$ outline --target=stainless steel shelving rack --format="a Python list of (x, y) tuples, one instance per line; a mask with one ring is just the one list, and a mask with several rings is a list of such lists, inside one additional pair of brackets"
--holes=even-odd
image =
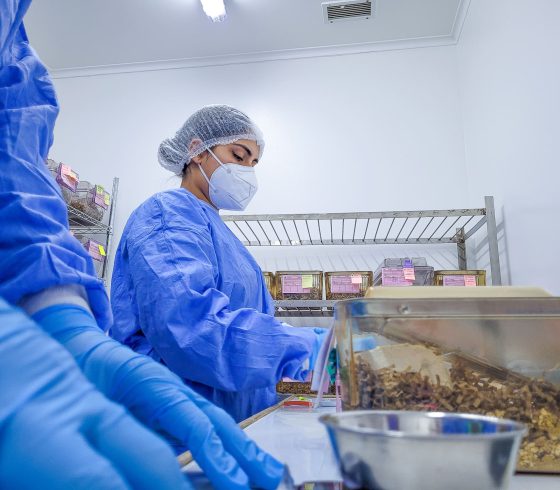
[(119, 179), (115, 177), (113, 180), (111, 198), (111, 202), (109, 209), (107, 224), (101, 221), (95, 219), (83, 212), (76, 209), (68, 205), (68, 216), (70, 229), (73, 233), (99, 236), (101, 234), (104, 238), (104, 245), (106, 256), (102, 268), (100, 277), (105, 283), (107, 276), (108, 264), (108, 260), (112, 244), (114, 217), (118, 194)]
[[(468, 269), (466, 242), (485, 226), (486, 230), (492, 280), (492, 285), (501, 285), (501, 278), (496, 219), (493, 196), (486, 196), (484, 208), (415, 211), (368, 212), (323, 214), (224, 215), (223, 219), (230, 228), (246, 246), (252, 247), (273, 246), (301, 246), (356, 245), (426, 245), (455, 244), (457, 248), (457, 261), (459, 269)], [(333, 302), (323, 301), (276, 301), (277, 316), (324, 316), (332, 313)]]

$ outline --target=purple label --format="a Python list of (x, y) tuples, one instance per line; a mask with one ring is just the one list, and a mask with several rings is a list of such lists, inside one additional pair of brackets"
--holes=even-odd
[(283, 275), (282, 278), (282, 293), (289, 294), (311, 294), (311, 289), (302, 287), (302, 275)]
[(405, 278), (405, 276), (403, 268), (382, 268), (382, 286), (413, 286), (413, 281)]
[(360, 293), (360, 288), (361, 284), (358, 284), (353, 281), (353, 277), (350, 275), (346, 276), (330, 276), (331, 293)]
[(104, 260), (102, 255), (100, 251), (100, 245), (99, 243), (94, 241), (95, 240), (88, 240), (86, 243), (85, 247), (88, 252), (93, 259), (101, 262)]

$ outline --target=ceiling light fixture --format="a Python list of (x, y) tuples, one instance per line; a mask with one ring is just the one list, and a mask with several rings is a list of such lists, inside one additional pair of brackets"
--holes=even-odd
[(213, 22), (220, 22), (224, 20), (226, 16), (226, 11), (224, 3), (224, 0), (201, 0), (202, 5), (203, 9), (207, 16), (211, 18)]

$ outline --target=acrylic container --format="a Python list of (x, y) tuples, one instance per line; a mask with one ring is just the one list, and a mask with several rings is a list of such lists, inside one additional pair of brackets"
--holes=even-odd
[(323, 300), (323, 273), (320, 271), (280, 271), (275, 273), (275, 291), (277, 300)]
[(414, 286), (428, 286), (433, 285), (434, 277), (434, 268), (427, 265), (426, 258), (390, 258), (384, 260), (377, 269), (374, 274), (374, 286), (395, 286), (399, 287)]
[(511, 419), (526, 425), (529, 431), (522, 443), (518, 465), (518, 471), (560, 473), (560, 298), (544, 297), (489, 298), (404, 298), (342, 300), (335, 307), (335, 323), (343, 410), (405, 410), (476, 414)]
[(86, 181), (81, 181), (78, 185), (77, 190), (73, 199), (70, 204), (73, 208), (84, 213), (89, 217), (97, 221), (102, 221), (106, 210), (107, 210), (110, 204), (110, 195), (106, 192), (102, 186), (97, 185), (93, 185)]
[(486, 270), (440, 270), (434, 272), (434, 286), (441, 286), (452, 287), (463, 286), (486, 286)]
[(373, 281), (373, 273), (370, 271), (347, 271), (343, 272), (325, 272), (325, 278), (326, 300), (339, 300), (363, 297), (370, 286), (371, 288)]
[(69, 166), (63, 163), (59, 163), (51, 159), (47, 159), (46, 163), (52, 176), (59, 186), (63, 197), (66, 203), (68, 204), (75, 198), (75, 194), (79, 183), (79, 175)]
[(106, 254), (105, 245), (102, 243), (92, 239), (88, 236), (82, 235), (75, 235), (75, 238), (79, 240), (87, 251), (93, 260), (97, 275), (101, 277), (103, 269), (104, 264), (106, 259)]

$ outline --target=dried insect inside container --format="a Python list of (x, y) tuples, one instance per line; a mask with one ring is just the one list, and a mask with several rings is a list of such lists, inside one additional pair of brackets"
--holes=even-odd
[(348, 300), (337, 303), (335, 314), (343, 410), (371, 409), (436, 411), (470, 413), (513, 419), (526, 424), (529, 431), (522, 444), (518, 470), (532, 472), (560, 472), (560, 371), (558, 367), (560, 356), (560, 298), (544, 297), (474, 298), (438, 298), (416, 299), (403, 298)]
[(282, 271), (276, 273), (275, 278), (276, 299), (281, 300), (322, 300), (323, 286), (323, 273), (320, 271)]
[(269, 272), (263, 272), (263, 275), (267, 289), (274, 300), (276, 298), (275, 285), (275, 277), (273, 273)]
[(360, 271), (349, 272), (329, 272), (325, 273), (326, 295), (326, 300), (340, 300), (358, 298), (364, 296), (367, 290), (373, 283), (373, 274), (370, 270), (366, 272)]
[(434, 276), (434, 285), (439, 286), (453, 287), (460, 286), (486, 286), (486, 270), (441, 270), (439, 271), (435, 271)]

